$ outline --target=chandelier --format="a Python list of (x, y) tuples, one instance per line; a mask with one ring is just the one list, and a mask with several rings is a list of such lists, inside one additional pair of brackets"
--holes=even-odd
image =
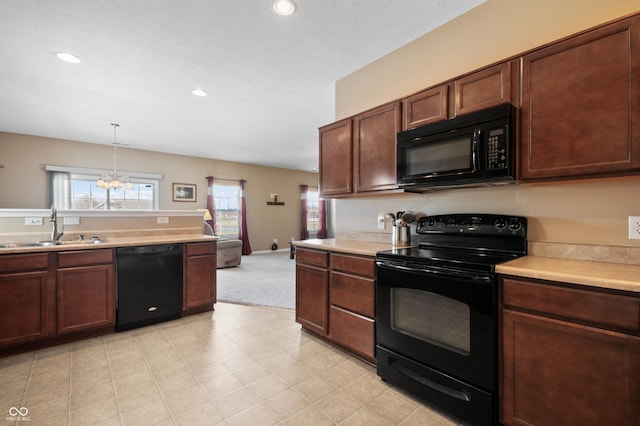
[(130, 181), (129, 176), (118, 176), (117, 171), (117, 148), (118, 144), (116, 138), (116, 130), (119, 125), (118, 123), (111, 123), (111, 126), (113, 126), (114, 136), (113, 142), (114, 150), (113, 157), (114, 169), (113, 174), (103, 174), (98, 180), (96, 184), (99, 188), (110, 189), (116, 189), (120, 188), (124, 186), (125, 189), (132, 189), (133, 185)]

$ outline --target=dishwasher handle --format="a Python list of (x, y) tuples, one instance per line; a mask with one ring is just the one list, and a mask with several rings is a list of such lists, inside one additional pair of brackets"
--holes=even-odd
[(117, 249), (117, 255), (120, 256), (140, 256), (138, 255), (149, 256), (176, 255), (182, 254), (183, 250), (183, 244), (165, 244), (161, 245), (154, 245), (130, 247), (121, 247)]

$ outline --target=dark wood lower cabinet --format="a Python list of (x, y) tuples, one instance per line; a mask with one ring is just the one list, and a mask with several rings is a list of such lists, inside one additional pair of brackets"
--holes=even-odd
[[(639, 326), (638, 307), (640, 303), (638, 298), (566, 288), (526, 281), (505, 279), (503, 283), (504, 301), (501, 324), (501, 422), (506, 425), (640, 425), (640, 339), (632, 329), (627, 332), (611, 330), (607, 320), (617, 314), (606, 312), (614, 307), (636, 314), (629, 318), (628, 327)], [(571, 296), (568, 302), (562, 302), (563, 296)]]
[(183, 315), (213, 310), (214, 303), (217, 301), (217, 277), (216, 273), (217, 261), (217, 242), (206, 242), (204, 243), (189, 243), (185, 245), (185, 261), (184, 276), (183, 299)]
[(372, 362), (375, 362), (375, 354), (374, 350), (375, 344), (375, 320), (332, 305), (330, 311), (330, 339), (360, 356)]
[(328, 273), (327, 269), (328, 255), (325, 251), (310, 250), (298, 248), (296, 250), (296, 321), (301, 324), (303, 328), (323, 336), (328, 334), (329, 319), (328, 314)]
[(373, 257), (351, 255), (320, 250), (313, 250), (297, 247), (296, 252), (296, 320), (303, 328), (316, 334), (368, 361), (375, 363), (375, 293), (374, 282), (375, 270)]
[(95, 250), (64, 252), (58, 254), (58, 267), (56, 275), (57, 331), (60, 334), (75, 332), (100, 327), (113, 327), (115, 323), (115, 306), (116, 302), (115, 285), (115, 277), (113, 249), (105, 249), (103, 250)]
[(0, 347), (27, 343), (43, 339), (55, 332), (51, 320), (55, 314), (54, 297), (54, 284), (51, 278), (50, 267), (52, 263), (47, 252), (37, 254), (24, 254), (8, 255), (0, 257)]

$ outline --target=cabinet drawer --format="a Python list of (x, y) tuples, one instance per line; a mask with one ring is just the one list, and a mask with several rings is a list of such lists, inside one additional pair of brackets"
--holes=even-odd
[(109, 263), (113, 263), (113, 249), (100, 249), (98, 250), (85, 250), (62, 252), (58, 253), (58, 268), (83, 266), (88, 265), (93, 265)]
[(18, 254), (4, 255), (0, 256), (0, 273), (7, 272), (32, 271), (34, 270), (47, 269), (49, 264), (48, 262), (49, 256), (47, 253), (35, 253), (33, 254)]
[(186, 252), (186, 256), (209, 255), (216, 254), (217, 250), (217, 242), (208, 242), (206, 243), (190, 243), (185, 245)]
[(330, 312), (330, 339), (339, 344), (348, 348), (370, 360), (374, 361), (374, 336), (375, 324), (374, 320), (349, 312), (337, 307), (332, 306)]
[(369, 257), (363, 257), (332, 253), (331, 258), (331, 267), (332, 269), (361, 275), (373, 278), (375, 277), (375, 266), (374, 259)]
[(503, 279), (503, 300), (505, 305), (530, 311), (535, 311), (603, 326), (607, 328), (621, 329), (629, 331), (635, 334), (640, 334), (640, 298), (628, 296), (600, 293), (600, 292), (563, 287), (509, 279)]
[(374, 279), (359, 277), (338, 272), (331, 272), (330, 292), (331, 304), (353, 311), (357, 313), (371, 318), (375, 317), (375, 296)]
[(297, 263), (301, 263), (323, 267), (328, 267), (328, 253), (324, 251), (312, 250), (301, 248), (296, 248), (296, 255)]

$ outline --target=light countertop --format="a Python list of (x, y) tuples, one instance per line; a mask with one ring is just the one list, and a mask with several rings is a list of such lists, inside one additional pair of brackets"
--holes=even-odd
[(527, 256), (495, 266), (497, 272), (501, 274), (528, 278), (562, 282), (574, 284), (640, 293), (640, 265), (623, 264), (536, 256)]
[(87, 249), (114, 248), (114, 247), (137, 246), (163, 244), (218, 241), (219, 237), (195, 234), (187, 234), (181, 235), (177, 234), (175, 235), (161, 235), (143, 236), (121, 237), (108, 238), (99, 243), (95, 244), (87, 241), (83, 242), (77, 241), (63, 241), (63, 244), (48, 246), (35, 246), (4, 248), (0, 248), (0, 254), (40, 252), (59, 251)]
[(375, 256), (378, 251), (390, 250), (396, 247), (389, 243), (384, 243), (344, 239), (308, 239), (310, 240), (293, 241), (293, 246), (308, 248), (339, 252), (371, 256)]

